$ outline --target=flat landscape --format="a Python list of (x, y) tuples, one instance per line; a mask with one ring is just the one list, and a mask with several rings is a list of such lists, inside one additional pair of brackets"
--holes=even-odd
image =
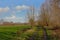
[(0, 40), (60, 40), (60, 0), (0, 0)]
[[(38, 39), (38, 40), (43, 40), (43, 31), (42, 28), (41, 29), (39, 29), (39, 31), (36, 31), (37, 28), (35, 27), (34, 28), (31, 28), (30, 26), (27, 25), (11, 25), (9, 26), (9, 25), (5, 25), (5, 26), (4, 25), (0, 26), (0, 40), (29, 40), (30, 39), (30, 36), (33, 36), (35, 38), (36, 37), (37, 39), (34, 40), (37, 40)], [(53, 31), (47, 30), (48, 38), (49, 40), (51, 40), (52, 37), (50, 36), (49, 35), (51, 35), (51, 33)], [(33, 36), (35, 34), (35, 36)], [(54, 38), (52, 39), (53, 40)], [(36, 33), (36, 34), (35, 34)], [(39, 36), (38, 35), (39, 35)], [(39, 39), (38, 38), (39, 38)]]
[(21, 26), (16, 25), (18, 26), (14, 25), (16, 26), (11, 25), (13, 26), (8, 26), (4, 25), (6, 26), (0, 26), (0, 40), (15, 40), (15, 37), (17, 37), (17, 31), (20, 30), (18, 31), (29, 28), (31, 27), (25, 26), (27, 25)]

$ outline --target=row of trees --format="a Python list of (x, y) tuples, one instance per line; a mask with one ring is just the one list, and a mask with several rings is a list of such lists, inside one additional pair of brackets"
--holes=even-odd
[[(29, 23), (32, 27), (35, 23), (38, 23), (38, 25), (47, 26), (60, 26), (60, 4), (59, 6), (60, 0), (46, 0), (46, 2), (42, 4), (41, 8), (40, 6), (40, 11), (38, 13), (38, 19), (34, 17), (36, 17), (36, 11), (37, 13), (36, 8), (33, 7), (35, 6), (31, 6), (28, 12), (27, 13)], [(35, 20), (36, 19), (38, 20)]]
[[(45, 3), (43, 3), (41, 7), (38, 9), (40, 9), (38, 13), (38, 19), (36, 16), (36, 11), (37, 13), (36, 8), (33, 7), (35, 6), (31, 6), (27, 13), (28, 18), (28, 22), (31, 26), (32, 27), (36, 26), (37, 24), (38, 27), (42, 27), (44, 31), (44, 36), (45, 34), (44, 39), (47, 40), (47, 36), (46, 27), (45, 29), (46, 25), (48, 27), (57, 27), (55, 28), (60, 27), (60, 0), (46, 0)], [(36, 19), (37, 19), (37, 20), (36, 21)]]
[[(47, 34), (47, 30), (46, 27), (49, 27), (50, 26), (50, 27), (60, 27), (60, 5), (59, 4), (60, 3), (60, 0), (47, 0), (45, 1), (46, 2), (41, 5), (41, 7), (38, 10), (34, 6), (32, 6), (27, 10), (27, 19), (28, 19), (28, 23), (32, 27), (32, 29), (30, 28), (28, 30), (31, 30), (31, 32), (32, 34), (27, 35), (26, 37), (28, 38), (23, 38), (27, 40), (40, 40), (41, 37), (39, 34), (40, 33), (40, 29), (42, 29), (43, 30), (43, 37), (42, 40), (50, 40), (50, 39), (48, 39), (48, 34)], [(57, 31), (55, 33), (53, 32), (52, 33), (54, 33), (53, 35), (55, 35), (55, 33), (57, 33), (58, 36), (60, 35), (60, 33), (58, 33), (60, 30), (57, 32)], [(26, 29), (22, 30), (22, 33), (25, 33), (27, 31)], [(35, 30), (33, 29), (35, 25), (37, 27), (37, 30)], [(17, 32), (18, 36), (20, 35), (19, 30), (18, 33)], [(33, 33), (32, 31), (34, 31)], [(55, 38), (54, 40), (56, 40)], [(38, 15), (37, 15), (38, 14)], [(28, 33), (28, 32), (27, 32)], [(30, 33), (30, 32), (29, 32)], [(55, 36), (54, 37), (55, 37)], [(19, 37), (18, 37), (19, 38)], [(59, 37), (60, 38), (60, 37)], [(52, 39), (53, 40), (53, 39)], [(58, 40), (58, 39), (57, 39)], [(60, 40), (60, 39), (59, 40)]]

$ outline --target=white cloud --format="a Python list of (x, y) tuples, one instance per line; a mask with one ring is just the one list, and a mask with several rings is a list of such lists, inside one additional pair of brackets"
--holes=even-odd
[(16, 19), (16, 16), (13, 15), (9, 17), (5, 17), (5, 19)]
[(13, 15), (9, 17), (5, 17), (4, 20), (7, 21), (11, 22), (11, 21), (15, 22), (19, 22), (24, 23), (25, 21), (23, 17), (17, 17), (14, 15)]
[(6, 7), (2, 10), (5, 12), (9, 11), (10, 8), (8, 7)]
[(23, 5), (19, 5), (15, 7), (11, 7), (13, 8), (11, 10), (10, 9), (9, 7), (0, 7), (0, 12), (6, 12), (11, 11), (13, 9), (13, 11), (18, 11), (19, 12), (26, 9), (29, 9), (29, 6)]
[(22, 10), (30, 8), (28, 7), (30, 6), (22, 5), (20, 6), (19, 4), (17, 7), (16, 5), (16, 10)]
[(4, 11), (3, 10), (3, 8), (0, 8), (0, 12)]
[(0, 8), (0, 12), (8, 12), (10, 8), (8, 7), (4, 7), (6, 8)]

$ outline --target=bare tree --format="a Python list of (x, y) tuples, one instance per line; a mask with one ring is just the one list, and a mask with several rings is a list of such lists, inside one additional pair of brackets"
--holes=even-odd
[(31, 6), (28, 11), (27, 14), (28, 18), (28, 22), (31, 26), (32, 27), (33, 27), (35, 23), (34, 24), (35, 20), (34, 12), (36, 12), (34, 10), (36, 9), (32, 6)]
[(50, 12), (50, 21), (51, 23), (49, 24), (54, 24), (51, 26), (57, 26), (55, 25), (59, 26), (60, 24), (60, 17), (59, 19), (60, 15), (59, 17), (60, 13), (60, 6), (59, 8), (60, 3), (59, 5), (60, 1), (58, 0), (48, 0), (48, 4), (47, 2), (48, 5), (49, 3), (48, 8)]
[[(54, 30), (56, 34), (60, 37), (58, 34), (60, 34), (58, 31), (60, 30), (59, 28), (60, 28), (60, 4), (59, 3), (60, 3), (60, 0), (50, 0), (46, 2), (47, 3), (47, 8), (44, 10), (45, 12), (44, 12), (45, 14), (42, 14), (44, 17), (43, 17), (43, 24), (45, 22), (45, 25), (50, 23), (54, 28), (53, 29), (55, 28), (55, 30)], [(49, 9), (47, 10), (49, 15), (51, 15), (48, 17), (48, 21), (46, 19), (47, 18), (45, 15), (46, 15), (46, 9)], [(48, 5), (48, 4), (50, 4)], [(47, 2), (48, 2), (48, 3)], [(45, 18), (45, 19), (44, 19)], [(52, 24), (51, 23), (52, 23)], [(48, 25), (47, 25), (48, 26)], [(57, 30), (57, 31), (56, 31)]]
[(41, 10), (40, 10), (38, 22), (42, 22), (38, 25), (47, 26), (49, 25), (49, 14), (47, 9), (45, 9), (45, 5), (44, 4), (41, 6)]
[(47, 31), (45, 27), (45, 26), (49, 26), (49, 18), (48, 7), (46, 10), (45, 5), (44, 3), (41, 8), (41, 12), (40, 17), (42, 25), (42, 28), (44, 32), (44, 39), (47, 40), (48, 40)]
[[(60, 31), (60, 0), (53, 0), (53, 2), (51, 2), (52, 4), (51, 8), (52, 8), (52, 14), (53, 14), (53, 17), (54, 18), (52, 23), (55, 24), (53, 26), (55, 26), (55, 30), (54, 30), (57, 36), (59, 36), (59, 38), (60, 38), (60, 32), (59, 31)], [(52, 0), (49, 1), (52, 1)], [(59, 40), (60, 40), (60, 39)]]

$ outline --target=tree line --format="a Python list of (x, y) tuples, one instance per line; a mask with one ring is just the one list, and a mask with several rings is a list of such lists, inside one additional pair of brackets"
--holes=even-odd
[[(27, 17), (28, 21), (28, 22), (31, 26), (36, 25), (35, 23), (39, 24), (37, 25), (48, 26), (60, 26), (60, 3), (59, 5), (60, 1), (60, 0), (46, 0), (41, 6), (39, 9), (38, 14), (38, 19), (36, 16), (37, 12), (36, 14), (37, 10), (36, 12), (37, 9), (33, 6), (30, 6), (30, 7), (27, 12), (27, 15), (28, 19)], [(36, 21), (36, 19), (37, 19), (37, 20)]]
[[(37, 27), (42, 27), (42, 29), (44, 30), (44, 34), (45, 36), (44, 37), (45, 40), (47, 40), (47, 31), (46, 31), (46, 28), (52, 28), (51, 30), (55, 30), (60, 28), (60, 0), (45, 0), (45, 2), (41, 5), (41, 7), (39, 8), (39, 10), (36, 9), (34, 6), (31, 6), (27, 12), (27, 19), (28, 19), (28, 23), (32, 28), (37, 25)], [(58, 34), (60, 33), (58, 31), (55, 31)], [(38, 16), (35, 15), (38, 14)], [(38, 13), (36, 13), (38, 11)], [(37, 10), (37, 11), (36, 11)], [(37, 19), (37, 20), (36, 20)]]

